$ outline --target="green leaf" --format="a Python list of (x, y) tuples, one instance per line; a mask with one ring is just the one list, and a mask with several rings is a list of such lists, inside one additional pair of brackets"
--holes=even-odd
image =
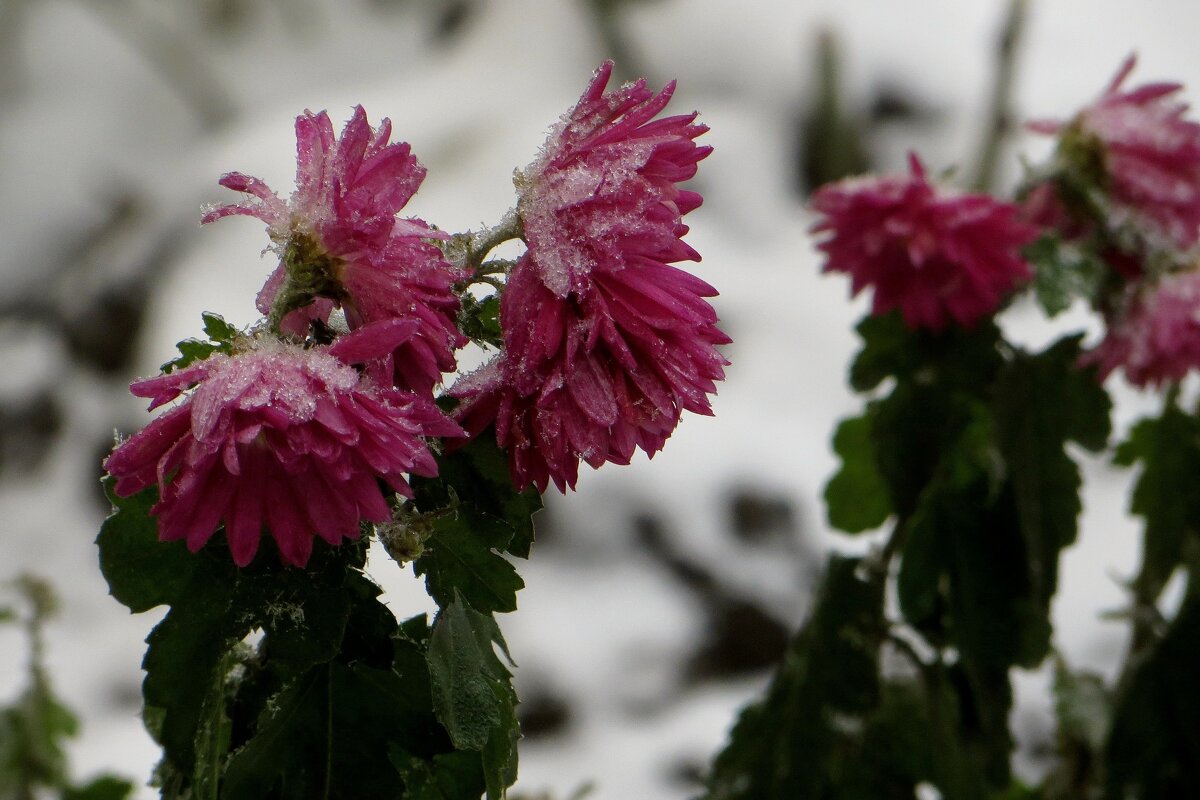
[(1064, 241), (1055, 234), (1046, 233), (1024, 249), (1023, 255), (1035, 267), (1034, 288), (1038, 302), (1050, 318), (1068, 309), (1074, 299), (1080, 298), (1094, 305), (1108, 268), (1103, 261), (1087, 250), (1074, 243)]
[(1001, 362), (999, 350), (1000, 332), (992, 321), (979, 322), (973, 330), (954, 327), (938, 332), (908, 329), (898, 311), (883, 315), (869, 315), (860, 322), (856, 329), (863, 341), (863, 347), (852, 363), (849, 376), (850, 385), (858, 392), (871, 391), (889, 377), (912, 381), (922, 385), (940, 385), (977, 391), (986, 385)]
[(459, 315), (460, 330), (474, 341), (497, 348), (503, 348), (503, 335), (499, 321), (499, 296), (494, 294), (479, 300), (469, 293), (464, 293), (461, 298), (462, 302), (462, 309)]
[(84, 785), (65, 789), (61, 796), (61, 800), (125, 800), (133, 794), (135, 787), (131, 782), (110, 775), (106, 775), (93, 779)]
[(389, 749), (389, 759), (402, 778), (405, 786), (404, 800), (461, 800), (478, 796), (483, 777), (479, 754), (468, 751), (458, 751), (436, 755), (429, 761), (413, 756), (402, 748), (394, 744)]
[(1132, 494), (1131, 511), (1145, 519), (1143, 565), (1138, 581), (1137, 593), (1151, 602), (1156, 598), (1181, 560), (1185, 540), (1195, 535), (1200, 518), (1200, 483), (1192, 478), (1200, 472), (1200, 420), (1170, 404), (1158, 418), (1141, 420), (1132, 429), (1127, 440), (1117, 448), (1115, 462), (1126, 467), (1141, 462), (1142, 469)]
[[(521, 558), (528, 558), (534, 538), (533, 515), (542, 508), (541, 496), (532, 487), (517, 493), (513, 486), (505, 453), (497, 446), (494, 435), (486, 431), (462, 448), (439, 457), (439, 480), (414, 479), (420, 506), (424, 511), (447, 507), (452, 504), (448, 490), (453, 492), (454, 501), (470, 507), (484, 519), (500, 521), (510, 529), (509, 537), (501, 547), (509, 553)], [(495, 533), (496, 540), (500, 540), (500, 533)]]
[(506, 646), (492, 616), (478, 613), (465, 603), (462, 597), (456, 594), (455, 598), (441, 610), (434, 624), (428, 647), (428, 663), (435, 711), (457, 749), (482, 750), (487, 747), (495, 731), (509, 722), (505, 717), (504, 690), (512, 677), (494, 651), (495, 645)]
[[(795, 798), (844, 796), (834, 791), (845, 782), (847, 773), (859, 766), (840, 761), (837, 754), (852, 745), (881, 701), (878, 677), (880, 643), (884, 632), (882, 581), (863, 579), (859, 559), (832, 556), (812, 616), (793, 640), (764, 699), (744, 709), (724, 750), (718, 755), (707, 785), (706, 800), (791, 800)], [(906, 796), (911, 797), (912, 785), (908, 783)], [(905, 796), (901, 791), (890, 796)]]
[(1105, 753), (1109, 797), (1166, 798), (1200, 798), (1200, 729), (1195, 722), (1200, 716), (1200, 694), (1191, 688), (1200, 669), (1200, 587), (1194, 570), (1189, 577), (1188, 590), (1183, 605), (1161, 641), (1137, 660), (1117, 699), (1114, 717)]
[(485, 613), (514, 611), (516, 607), (516, 592), (525, 586), (512, 564), (497, 552), (505, 546), (512, 534), (511, 528), (497, 520), (474, 512), (470, 506), (461, 505), (456, 515), (437, 519), (435, 533), (426, 544), (425, 553), (413, 563), (416, 576), (425, 575), (428, 592), (443, 608), (452, 602), (458, 591), (475, 610)]
[(867, 416), (842, 420), (833, 438), (833, 449), (842, 460), (842, 467), (827, 484), (824, 494), (829, 521), (832, 526), (848, 533), (857, 533), (877, 528), (883, 524), (891, 513), (887, 487), (876, 465), (876, 456), (871, 439), (871, 419)]
[(254, 799), (268, 797), (329, 797), (327, 789), (335, 743), (331, 735), (332, 669), (330, 665), (322, 665), (312, 669), (275, 698), (258, 723), (255, 736), (231, 757), (225, 772), (221, 796), (223, 800)]
[(102, 525), (97, 540), (101, 571), (108, 583), (112, 596), (136, 614), (162, 604), (170, 604), (181, 595), (192, 578), (197, 558), (188, 552), (183, 542), (159, 542), (157, 522), (150, 514), (150, 509), (157, 501), (157, 491), (152, 487), (128, 498), (120, 498), (112, 491), (116, 480), (109, 476), (103, 480), (104, 489), (115, 510)]
[(238, 336), (239, 332), (237, 328), (229, 323), (220, 315), (209, 312), (202, 312), (203, 329), (207, 337), (215, 343), (230, 343)]
[[(450, 742), (428, 706), (420, 702), (423, 693), (428, 698), (428, 674), (418, 660), (419, 671), (403, 674), (394, 669), (378, 669), (360, 664), (348, 665), (335, 661), (315, 666), (273, 698), (255, 724), (252, 737), (230, 758), (221, 795), (222, 800), (260, 800), (264, 797), (398, 798), (405, 795), (402, 777), (388, 756), (396, 748), (429, 762), (450, 749)], [(479, 797), (485, 789), (479, 776), (461, 797)], [(414, 664), (410, 660), (397, 656), (397, 664)]]
[(1070, 439), (1096, 452), (1104, 448), (1109, 434), (1111, 401), (1096, 379), (1094, 371), (1078, 369), (1080, 335), (1064, 338), (1038, 356), (1018, 352), (998, 377), (994, 392), (999, 445), (1013, 486), (1020, 532), (1025, 541), (1033, 597), (1047, 616), (1056, 588), (1060, 552), (1075, 541), (1078, 516), (1081, 510), (1079, 470), (1064, 448)]
[(163, 746), (166, 757), (179, 769), (189, 775), (195, 766), (195, 741), (206, 703), (221, 702), (222, 693), (218, 667), (231, 644), (253, 629), (252, 620), (238, 620), (230, 612), (235, 590), (235, 569), (232, 564), (203, 553), (192, 557), (197, 560), (196, 574), (163, 620), (148, 636), (148, 648), (142, 665), (147, 674), (142, 686), (147, 713), (154, 717), (158, 729), (156, 737)]
[(205, 311), (202, 315), (203, 326), (208, 342), (190, 338), (178, 342), (177, 346), (180, 356), (161, 365), (160, 369), (166, 374), (175, 370), (206, 359), (215, 353), (220, 352), (228, 354), (232, 353), (232, 342), (239, 332), (236, 328), (225, 321), (221, 316)]

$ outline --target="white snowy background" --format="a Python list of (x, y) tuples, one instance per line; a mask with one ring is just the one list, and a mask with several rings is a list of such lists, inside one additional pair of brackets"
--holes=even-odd
[[(0, 4), (0, 409), (0, 583), (28, 570), (49, 578), (63, 598), (63, 615), (48, 631), (49, 667), (57, 688), (84, 721), (70, 752), (78, 777), (110, 769), (142, 782), (157, 758), (138, 716), (142, 640), (160, 614), (130, 615), (106, 593), (92, 540), (105, 512), (95, 484), (105, 440), (145, 424), (143, 405), (123, 392), (130, 379), (154, 373), (180, 339), (198, 334), (200, 311), (211, 310), (242, 326), (256, 319), (253, 297), (272, 266), (260, 224), (241, 219), (199, 229), (200, 204), (230, 199), (215, 179), (230, 169), (261, 176), (285, 195), (295, 170), (292, 118), (303, 109), (328, 109), (336, 124), (361, 102), (373, 123), (387, 115), (430, 172), (407, 212), (454, 231), (494, 223), (513, 203), (511, 171), (533, 159), (549, 125), (575, 101), (607, 49), (583, 3), (562, 0), (477, 0), (451, 36), (434, 36), (450, 4), (428, 0), (277, 0), (273, 3), (167, 0), (19, 0)], [(870, 141), (881, 170), (900, 170), (907, 149), (917, 149), (936, 171), (973, 153), (993, 65), (993, 43), (1006, 3), (999, 0), (657, 0), (627, 7), (618, 20), (627, 48), (655, 86), (678, 77), (675, 111), (700, 110), (713, 151), (696, 182), (706, 204), (689, 217), (691, 243), (705, 258), (694, 270), (722, 292), (715, 304), (734, 342), (713, 418), (688, 417), (659, 457), (582, 474), (577, 493), (549, 499), (517, 612), (500, 620), (518, 664), (519, 691), (561, 719), (555, 734), (531, 738), (522, 745), (519, 791), (564, 797), (591, 781), (594, 800), (686, 797), (695, 793), (694, 775), (721, 745), (738, 708), (764, 688), (766, 670), (728, 680), (682, 679), (712, 610), (678, 581), (646, 542), (649, 528), (673, 555), (716, 574), (730, 597), (750, 598), (792, 630), (803, 618), (812, 581), (829, 547), (861, 550), (868, 543), (828, 532), (819, 495), (835, 464), (828, 442), (835, 421), (859, 407), (843, 383), (863, 302), (849, 302), (843, 279), (821, 276), (805, 230), (811, 222), (795, 184), (796, 119), (814, 94), (815, 38), (827, 26), (842, 44), (844, 96), (851, 110), (864, 110), (881, 89), (898, 91), (924, 113), (877, 127)], [(1141, 54), (1136, 80), (1171, 78), (1200, 86), (1200, 5), (1188, 0), (1048, 0), (1033, 2), (1015, 90), (1022, 117), (1063, 117), (1094, 96), (1130, 50)], [(1066, 553), (1055, 613), (1057, 643), (1073, 663), (1111, 673), (1123, 649), (1122, 627), (1097, 618), (1124, 601), (1117, 580), (1134, 569), (1138, 529), (1125, 517), (1127, 476), (1085, 457), (1087, 484), (1081, 541)], [(1045, 670), (1017, 676), (1018, 769), (1035, 777), (1049, 744)], [(383, 556), (371, 566), (399, 617), (432, 609), (419, 584)], [(9, 625), (0, 629), (0, 704), (18, 694), (25, 670), (25, 643)], [(1047, 326), (1032, 307), (1018, 306), (1005, 319), (1014, 335), (1032, 343), (1090, 321), (1081, 313)], [(731, 504), (739, 496), (764, 513), (769, 533), (749, 541), (731, 534)], [(80, 353), (109, 338), (132, 348), (130, 360), (104, 370), (80, 364)], [(1120, 390), (1117, 429), (1156, 406), (1154, 398)], [(1006, 180), (1016, 179), (1015, 152), (1044, 155), (1047, 144), (1022, 137), (1008, 153)], [(222, 34), (205, 13), (223, 5), (244, 15)]]

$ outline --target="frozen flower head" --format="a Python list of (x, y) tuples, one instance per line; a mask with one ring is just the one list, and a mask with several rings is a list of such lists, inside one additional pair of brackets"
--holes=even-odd
[(194, 553), (223, 525), (234, 561), (244, 567), (254, 558), (264, 525), (274, 539), (284, 564), (305, 566), (316, 534), (331, 544), (358, 537), (360, 520), (380, 522), (390, 519), (391, 509), (379, 486), (380, 479), (401, 495), (412, 496), (405, 474), (436, 475), (436, 464), (422, 436), (461, 436), (461, 430), (424, 397), (381, 386), (349, 365), (385, 356), (417, 332), (417, 321), (397, 320), (370, 325), (339, 339), (333, 346), (308, 349), (269, 338), (254, 341), (233, 355), (218, 354), (180, 370), (132, 384), (133, 394), (152, 399), (152, 409), (195, 387), (185, 399), (114, 450), (104, 466), (116, 479), (115, 492), (125, 497), (156, 484), (160, 500), (153, 508), (162, 540), (184, 540)]
[(899, 308), (908, 327), (940, 330), (950, 321), (966, 327), (994, 312), (1008, 292), (1032, 274), (1019, 251), (1037, 235), (1035, 227), (1018, 220), (1019, 208), (982, 194), (963, 194), (933, 186), (927, 179), (922, 164), (914, 154), (910, 158), (911, 175), (904, 177), (860, 177), (826, 185), (813, 194), (812, 207), (823, 217), (812, 229), (820, 238), (818, 246), (826, 255), (824, 270), (849, 273), (854, 296), (867, 287), (873, 287), (873, 314), (883, 314)]
[(417, 332), (396, 352), (397, 380), (401, 386), (429, 393), (445, 371), (455, 369), (454, 351), (467, 342), (454, 323), (460, 305), (450, 287), (460, 277), (430, 240), (449, 238), (420, 220), (395, 217), (420, 186), (425, 174), (405, 142), (388, 143), (392, 126), (387, 118), (373, 131), (360, 105), (337, 138), (327, 114), (306, 112), (296, 119), (297, 153), (296, 189), (286, 204), (259, 179), (238, 173), (226, 174), (220, 184), (250, 196), (245, 202), (215, 207), (202, 217), (204, 224), (229, 215), (249, 215), (265, 222), (281, 262), (259, 294), (258, 307), (286, 332), (303, 337), (312, 319), (326, 321), (334, 305), (342, 305), (351, 329), (383, 319), (412, 318), (418, 322)]
[(505, 345), (504, 355), (452, 386), (451, 393), (463, 400), (458, 416), (472, 436), (494, 422), (498, 444), (508, 452), (511, 474), (519, 489), (534, 485), (543, 492), (551, 481), (562, 491), (575, 485), (581, 460), (596, 468), (605, 462), (627, 464), (638, 447), (651, 456), (661, 448), (678, 424), (683, 410), (711, 416), (710, 399), (727, 363), (715, 347), (730, 341), (716, 326), (716, 313), (704, 298), (716, 295), (715, 289), (694, 276), (670, 266), (653, 263), (593, 275), (591, 291), (560, 298), (543, 283), (537, 263), (527, 255), (512, 272), (502, 300), (501, 316)]
[(1103, 341), (1084, 357), (1084, 363), (1097, 364), (1102, 379), (1118, 369), (1122, 369), (1130, 383), (1141, 387), (1156, 386), (1181, 380), (1189, 371), (1200, 366), (1200, 270), (1166, 276), (1153, 286), (1132, 283)]
[(501, 302), (500, 321), (504, 339), (504, 354), (481, 370), (456, 384), (451, 392), (463, 401), (458, 414), (472, 436), (494, 422), (498, 444), (508, 452), (514, 483), (544, 490), (551, 481), (561, 490), (576, 483), (580, 460), (595, 468), (606, 462), (627, 464), (638, 447), (652, 456), (673, 432), (684, 410), (711, 415), (709, 399), (727, 363), (715, 347), (730, 340), (716, 327), (717, 315), (705, 298), (716, 295), (714, 288), (670, 263), (700, 258), (681, 238), (688, 230), (681, 217), (701, 204), (699, 194), (679, 188), (711, 149), (693, 141), (708, 128), (694, 123), (695, 114), (655, 119), (673, 94), (674, 83), (655, 96), (642, 80), (606, 93), (613, 63), (604, 63), (577, 104), (553, 130), (540, 158), (517, 178), (526, 252), (508, 278)]
[(1150, 228), (1170, 245), (1187, 250), (1200, 240), (1200, 124), (1183, 118), (1189, 107), (1176, 96), (1183, 86), (1176, 83), (1153, 83), (1126, 90), (1121, 87), (1137, 63), (1134, 55), (1128, 57), (1101, 96), (1068, 123), (1036, 122), (1029, 127), (1038, 132), (1060, 134), (1059, 155), (1074, 181), (1084, 186), (1096, 186), (1109, 197), (1117, 226), (1127, 217), (1133, 222)]
[(712, 149), (694, 142), (708, 127), (694, 123), (696, 113), (655, 119), (674, 93), (673, 81), (656, 96), (642, 80), (605, 92), (614, 65), (610, 61), (603, 64), (574, 108), (555, 126), (538, 160), (516, 177), (521, 196), (518, 207), (524, 225), (524, 237), (543, 283), (557, 296), (565, 299), (570, 291), (586, 296), (592, 276), (650, 263), (660, 264), (700, 258), (681, 238), (688, 230), (681, 217), (702, 204), (700, 194), (678, 188), (677, 184), (694, 176), (698, 164)]

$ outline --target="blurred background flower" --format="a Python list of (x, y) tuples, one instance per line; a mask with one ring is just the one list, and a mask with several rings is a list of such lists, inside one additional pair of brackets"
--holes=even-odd
[[(45, 635), (49, 669), (84, 723), (71, 755), (81, 775), (111, 768), (143, 781), (157, 754), (138, 717), (141, 643), (154, 619), (130, 618), (106, 593), (91, 540), (106, 510), (96, 479), (114, 428), (130, 433), (149, 419), (125, 387), (172, 357), (174, 341), (198, 334), (202, 309), (244, 326), (258, 317), (254, 297), (275, 264), (252, 220), (199, 229), (200, 205), (226, 199), (217, 177), (235, 168), (287, 187), (295, 158), (292, 120), (306, 108), (343, 120), (359, 102), (375, 120), (387, 116), (429, 172), (406, 211), (452, 232), (495, 223), (515, 202), (511, 171), (535, 158), (549, 126), (576, 100), (598, 63), (612, 56), (623, 78), (645, 75), (654, 89), (677, 77), (676, 113), (698, 109), (714, 150), (694, 181), (706, 204), (689, 215), (688, 243), (704, 256), (695, 272), (722, 292), (714, 303), (734, 344), (723, 351), (733, 363), (714, 403), (715, 418), (688, 417), (659, 457), (581, 474), (577, 494), (548, 497), (519, 612), (500, 621), (518, 662), (525, 734), (518, 791), (564, 795), (594, 781), (593, 798), (686, 798), (742, 703), (762, 688), (789, 632), (801, 621), (823, 548), (864, 548), (869, 540), (830, 536), (817, 498), (835, 463), (828, 445), (835, 421), (855, 407), (843, 379), (865, 300), (847, 302), (844, 281), (820, 278), (803, 203), (809, 189), (866, 169), (902, 173), (908, 150), (918, 151), (934, 176), (957, 163), (973, 182), (1016, 183), (1018, 150), (1043, 159), (1051, 143), (1021, 139), (1001, 150), (994, 175), (976, 169), (997, 122), (1067, 116), (1089, 100), (1130, 50), (1139, 52), (1139, 78), (1181, 80), (1192, 102), (1200, 71), (1193, 40), (1200, 8), (1187, 0), (1158, 0), (1152, 13), (1134, 0), (1066, 0), (1030, 5), (1010, 82), (1013, 116), (988, 117), (1008, 0), (876, 2), (868, 0), (354, 0), (3, 0), (0, 4), (0, 556), (0, 582), (31, 569), (51, 580), (63, 597), (63, 616)], [(1073, 663), (1110, 673), (1123, 647), (1122, 628), (1095, 617), (1124, 599), (1113, 576), (1128, 576), (1137, 547), (1134, 525), (1125, 521), (1124, 480), (1102, 460), (1088, 459), (1082, 540), (1065, 555), (1055, 637)], [(1017, 676), (1018, 770), (1036, 776), (1049, 749), (1048, 669)], [(383, 556), (372, 568), (401, 617), (432, 609), (419, 584)], [(18, 632), (0, 627), (0, 703), (19, 691), (25, 655)], [(1051, 337), (1032, 304), (1018, 304), (1003, 321), (1031, 344)], [(1126, 389), (1119, 394), (1117, 429), (1157, 401)], [(1100, 331), (1079, 309), (1054, 322)]]

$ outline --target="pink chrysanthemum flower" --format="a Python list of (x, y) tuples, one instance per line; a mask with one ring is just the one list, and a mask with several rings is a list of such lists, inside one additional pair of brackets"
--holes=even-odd
[(1006, 293), (1031, 276), (1031, 269), (1021, 256), (1020, 249), (1036, 237), (1036, 228), (1019, 220), (1019, 208), (982, 194), (962, 194), (930, 185), (920, 160), (913, 154), (910, 158), (911, 176), (853, 178), (822, 187), (813, 195), (812, 206), (823, 218), (812, 229), (821, 237), (818, 246), (826, 255), (825, 271), (845, 272), (851, 276), (852, 295), (873, 286), (873, 314), (883, 314), (899, 308), (908, 327), (941, 330), (950, 320), (967, 327), (996, 310)]
[(1200, 272), (1193, 271), (1166, 276), (1153, 286), (1133, 285), (1128, 289), (1123, 303), (1102, 342), (1084, 357), (1083, 363), (1097, 364), (1102, 380), (1120, 367), (1131, 384), (1143, 387), (1155, 386), (1180, 380), (1192, 369), (1200, 366)]
[(1114, 210), (1131, 215), (1134, 222), (1151, 227), (1176, 247), (1188, 249), (1200, 240), (1200, 124), (1183, 118), (1189, 107), (1175, 96), (1183, 87), (1177, 83), (1153, 83), (1126, 90), (1121, 87), (1136, 65), (1136, 56), (1130, 54), (1100, 98), (1080, 112), (1070, 123), (1036, 122), (1029, 126), (1035, 131), (1062, 135), (1061, 155), (1072, 167), (1084, 171), (1083, 179), (1097, 181), (1113, 202)]
[(333, 544), (359, 536), (359, 520), (381, 522), (390, 519), (392, 513), (377, 481), (381, 479), (400, 495), (412, 496), (405, 474), (436, 475), (436, 464), (422, 436), (461, 436), (462, 430), (424, 397), (382, 386), (350, 365), (385, 357), (414, 335), (419, 324), (413, 320), (392, 320), (366, 326), (329, 346), (306, 349), (270, 338), (251, 342), (248, 349), (231, 356), (219, 354), (179, 370), (132, 384), (133, 394), (152, 399), (151, 408), (163, 405), (195, 385), (188, 397), (114, 450), (104, 466), (116, 479), (115, 491), (125, 497), (157, 484), (160, 500), (153, 508), (162, 540), (184, 540), (193, 552), (201, 549), (222, 522), (235, 563), (245, 567), (254, 558), (264, 524), (274, 539), (284, 563), (303, 567), (310, 556), (314, 534)]
[(653, 456), (675, 429), (684, 410), (711, 415), (710, 398), (727, 362), (715, 347), (730, 341), (716, 326), (716, 313), (705, 298), (717, 295), (712, 287), (669, 263), (700, 258), (681, 238), (687, 230), (680, 217), (700, 205), (701, 197), (675, 185), (695, 175), (697, 162), (711, 151), (692, 141), (707, 128), (694, 124), (695, 114), (653, 120), (672, 94), (673, 83), (656, 96), (640, 81), (611, 92), (604, 92), (613, 64), (604, 63), (577, 105), (553, 132), (541, 158), (519, 178), (524, 190), (519, 204), (528, 250), (508, 277), (499, 312), (505, 346), (503, 356), (456, 384), (451, 393), (464, 400), (458, 415), (472, 436), (494, 421), (498, 443), (508, 451), (512, 475), (518, 487), (575, 487), (580, 460), (598, 468), (603, 462), (628, 463), (637, 447)]
[(420, 186), (425, 174), (405, 142), (388, 143), (392, 126), (387, 118), (373, 131), (360, 105), (337, 138), (327, 113), (305, 113), (296, 119), (297, 153), (296, 190), (286, 204), (259, 179), (233, 172), (222, 177), (220, 185), (250, 195), (246, 202), (215, 207), (202, 217), (203, 224), (231, 215), (253, 216), (265, 222), (282, 260), (259, 294), (258, 307), (266, 315), (280, 302), (290, 311), (281, 321), (282, 331), (304, 336), (312, 319), (327, 320), (334, 305), (341, 304), (351, 329), (372, 322), (394, 318), (413, 318), (419, 323), (417, 331), (396, 353), (397, 381), (402, 386), (429, 394), (442, 375), (455, 367), (454, 351), (467, 342), (455, 325), (460, 303), (450, 287), (463, 276), (446, 262), (440, 249), (429, 240), (449, 238), (420, 220), (395, 217)]
[(562, 299), (570, 292), (586, 295), (593, 274), (650, 264), (700, 259), (698, 253), (680, 239), (688, 230), (681, 218), (702, 203), (700, 195), (676, 185), (695, 176), (698, 162), (711, 153), (711, 147), (695, 145), (694, 139), (707, 131), (707, 126), (694, 124), (696, 113), (653, 119), (667, 105), (676, 87), (672, 81), (657, 95), (648, 89), (644, 79), (605, 93), (613, 65), (610, 60), (602, 65), (578, 103), (553, 130), (540, 158), (517, 177), (522, 192), (518, 207), (524, 225), (524, 236), (544, 284)]

